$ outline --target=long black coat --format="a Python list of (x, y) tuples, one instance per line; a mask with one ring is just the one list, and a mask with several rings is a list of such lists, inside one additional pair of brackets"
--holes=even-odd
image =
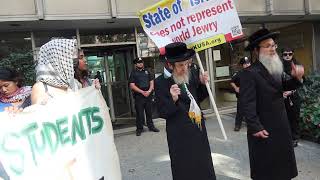
[[(163, 75), (160, 75), (155, 81), (155, 87), (156, 99), (160, 116), (166, 120), (166, 124), (167, 138), (169, 150), (173, 180), (214, 180), (216, 179), (211, 156), (211, 152), (207, 136), (207, 133), (204, 120), (202, 117), (202, 129), (200, 130), (197, 125), (192, 122), (188, 116), (190, 101), (184, 90), (175, 104), (170, 93), (170, 87), (175, 84), (172, 78), (165, 79)], [(195, 77), (193, 72), (188, 87), (188, 88), (198, 103), (208, 96), (205, 86), (199, 84), (199, 79)]]
[[(258, 61), (243, 72), (244, 73), (241, 79), (240, 98), (240, 103), (243, 115), (246, 117), (247, 121), (248, 131), (247, 136), (248, 140), (251, 176), (255, 180), (287, 180), (297, 176), (297, 169), (294, 151), (292, 144), (291, 132), (287, 117), (282, 91), (302, 84), (298, 81), (293, 79), (280, 82), (275, 81), (264, 66)], [(253, 134), (264, 129), (269, 132), (269, 138), (263, 139), (254, 137)]]

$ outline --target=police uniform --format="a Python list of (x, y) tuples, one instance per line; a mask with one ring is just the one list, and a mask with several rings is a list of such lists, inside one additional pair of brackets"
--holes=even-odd
[[(234, 92), (236, 93), (237, 100), (238, 98), (237, 103), (237, 112), (235, 122), (235, 127), (239, 127), (240, 129), (242, 122), (243, 118), (241, 114), (240, 105), (240, 99), (239, 101), (240, 96), (238, 92)], [(241, 75), (243, 71), (244, 70), (241, 70), (237, 72), (232, 76), (231, 81), (231, 82), (236, 83), (234, 84), (238, 87), (240, 87), (240, 81)]]
[[(235, 91), (237, 99), (237, 112), (235, 122), (235, 131), (239, 131), (240, 130), (243, 119), (244, 118), (241, 112), (240, 103), (240, 95), (237, 91), (236, 93)], [(238, 87), (240, 88), (240, 81), (241, 77), (243, 74), (243, 69), (241, 69), (232, 76), (231, 81), (232, 82)], [(241, 58), (239, 63), (240, 65), (249, 64), (250, 62), (250, 60), (246, 57), (242, 57), (244, 58)]]
[[(156, 132), (160, 131), (159, 130), (155, 128), (152, 119), (152, 100), (151, 91), (149, 96), (147, 97), (144, 96), (140, 93), (133, 91), (133, 95), (135, 99), (136, 119), (137, 135), (139, 136), (143, 130), (144, 119), (144, 111), (146, 115), (146, 120), (149, 130)], [(150, 81), (154, 80), (154, 78), (150, 73), (150, 72), (145, 69), (136, 69), (130, 73), (129, 83), (133, 83), (140, 89), (144, 91), (148, 91), (150, 87)], [(136, 60), (135, 59), (135, 64), (139, 61), (143, 61), (140, 59)]]

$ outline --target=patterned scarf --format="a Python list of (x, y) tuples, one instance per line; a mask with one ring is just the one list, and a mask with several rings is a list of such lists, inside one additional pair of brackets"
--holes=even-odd
[(39, 81), (55, 87), (66, 88), (71, 88), (72, 90), (76, 90), (76, 85), (74, 77), (73, 59), (77, 44), (76, 45), (76, 40), (72, 39), (56, 39), (50, 41), (42, 46), (41, 46), (39, 54), (38, 64), (36, 69), (37, 81)]
[(11, 94), (6, 96), (7, 95), (1, 94), (0, 95), (0, 102), (5, 103), (14, 103), (18, 102), (23, 101), (31, 95), (31, 90), (32, 90), (31, 86), (24, 86), (26, 87), (22, 87), (18, 89), (18, 90)]
[(197, 125), (200, 129), (202, 128), (201, 123), (202, 116), (201, 115), (201, 111), (196, 101), (193, 96), (188, 89), (186, 84), (184, 84), (184, 87), (188, 96), (191, 101), (190, 100), (190, 105), (188, 114), (190, 119), (195, 123), (197, 124)]

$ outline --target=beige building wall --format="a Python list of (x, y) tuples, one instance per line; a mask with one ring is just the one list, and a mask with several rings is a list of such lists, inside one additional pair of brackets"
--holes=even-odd
[(34, 0), (0, 0), (1, 5), (0, 8), (0, 15), (5, 15), (9, 16), (16, 15), (32, 15), (36, 14), (35, 4)]
[(234, 2), (236, 5), (237, 10), (240, 16), (242, 15), (247, 16), (253, 15), (251, 16), (258, 15), (266, 15), (267, 8), (266, 4), (266, 0), (234, 0)]
[(287, 15), (291, 15), (304, 14), (305, 12), (305, 7), (304, 0), (273, 0), (272, 2), (273, 10), (273, 14)]
[(111, 15), (110, 6), (109, 1), (105, 0), (44, 0), (44, 11), (45, 17), (64, 16), (75, 16), (79, 17), (76, 19), (90, 19), (94, 17), (99, 18), (95, 16), (102, 16), (106, 17)]
[[(138, 11), (156, 3), (159, 0), (0, 0), (0, 21), (31, 20), (43, 19), (52, 20), (86, 19), (107, 19), (112, 17), (121, 18), (136, 18)], [(275, 15), (285, 15), (316, 14), (320, 14), (320, 0), (234, 0), (237, 9), (240, 16), (263, 16), (268, 15), (271, 13)], [(12, 17), (16, 17), (18, 19), (12, 19)]]
[(132, 16), (136, 17), (138, 11), (148, 7), (160, 1), (158, 0), (129, 0), (131, 1), (125, 0), (115, 0), (116, 2), (117, 15), (121, 17), (122, 16)]
[(320, 0), (308, 0), (308, 7), (307, 7), (309, 10), (311, 14), (320, 14)]

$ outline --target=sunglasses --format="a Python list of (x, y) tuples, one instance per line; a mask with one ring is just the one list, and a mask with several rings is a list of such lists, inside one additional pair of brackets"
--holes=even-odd
[(283, 53), (283, 56), (292, 56), (294, 54), (292, 53)]

